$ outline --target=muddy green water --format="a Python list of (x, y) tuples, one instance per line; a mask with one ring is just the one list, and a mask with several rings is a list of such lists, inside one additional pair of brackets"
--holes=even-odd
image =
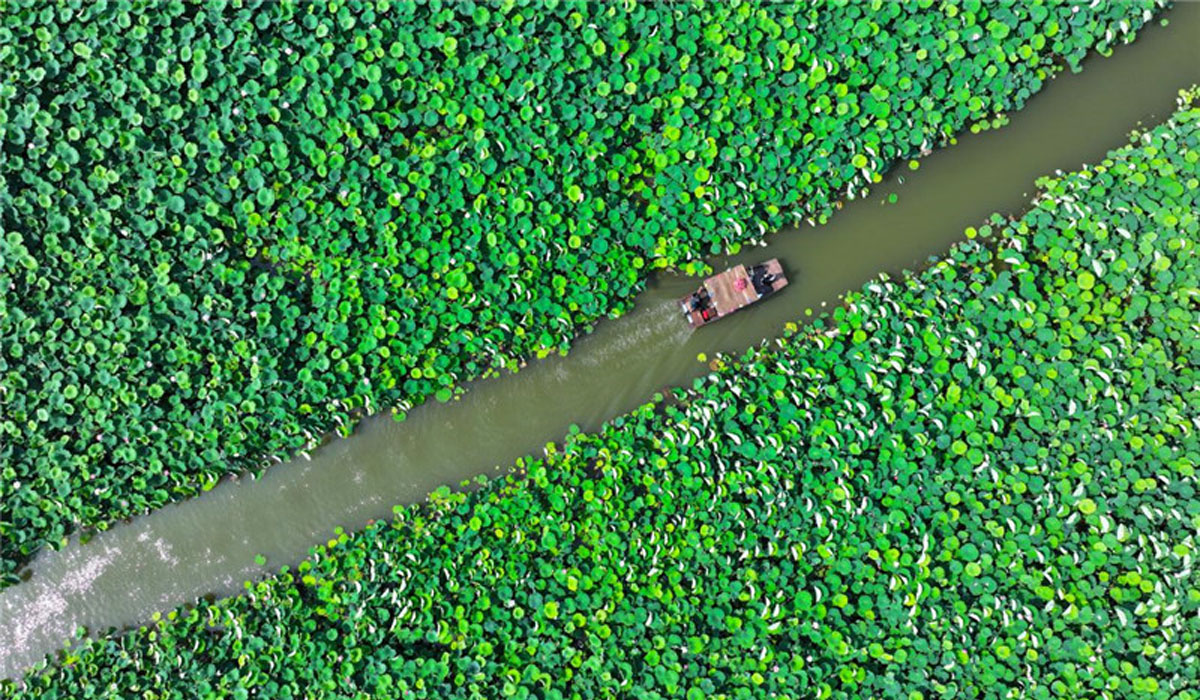
[[(223, 596), (242, 590), (242, 581), (299, 561), (313, 544), (329, 538), (337, 525), (352, 531), (389, 514), (393, 505), (420, 501), (433, 488), (497, 470), (563, 436), (573, 422), (588, 431), (648, 400), (657, 389), (686, 384), (709, 370), (696, 355), (741, 350), (781, 333), (784, 324), (838, 303), (839, 295), (881, 274), (915, 268), (961, 239), (965, 227), (977, 224), (993, 212), (1018, 213), (1027, 205), (1037, 177), (1099, 160), (1139, 125), (1159, 122), (1173, 111), (1177, 90), (1200, 80), (1200, 5), (1183, 5), (1169, 12), (1169, 27), (1149, 26), (1134, 45), (1117, 49), (1112, 58), (1090, 58), (1081, 74), (1059, 76), (1003, 129), (960, 137), (958, 144), (925, 157), (916, 173), (902, 165), (866, 199), (850, 203), (825, 226), (782, 231), (768, 236), (769, 245), (713, 262), (714, 267), (780, 257), (792, 282), (780, 295), (709, 327), (691, 333), (680, 316), (675, 301), (699, 282), (671, 274), (655, 277), (627, 317), (602, 323), (565, 357), (534, 362), (517, 374), (473, 383), (462, 401), (417, 408), (403, 424), (385, 417), (366, 420), (353, 437), (335, 441), (306, 458), (272, 468), (259, 478), (226, 481), (208, 494), (114, 527), (83, 545), (73, 542), (61, 552), (46, 552), (31, 564), (29, 580), (0, 592), (0, 678), (10, 677), (58, 647), (81, 625), (92, 631), (141, 623), (153, 614), (207, 595)], [(882, 204), (893, 191), (900, 197), (897, 204)], [(258, 553), (268, 557), (266, 567), (254, 564)]]

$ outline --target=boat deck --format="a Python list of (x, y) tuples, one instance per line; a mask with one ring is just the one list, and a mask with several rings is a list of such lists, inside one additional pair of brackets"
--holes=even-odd
[(758, 295), (751, 281), (747, 268), (743, 265), (739, 265), (707, 279), (704, 284), (720, 317), (740, 309), (757, 300)]
[(745, 265), (738, 265), (705, 279), (698, 291), (679, 300), (685, 318), (692, 328), (697, 328), (729, 315), (774, 293), (789, 283), (778, 259), (771, 259), (748, 269)]

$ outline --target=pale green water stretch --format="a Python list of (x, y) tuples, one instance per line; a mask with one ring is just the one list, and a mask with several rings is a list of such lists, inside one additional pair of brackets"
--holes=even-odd
[[(712, 263), (719, 270), (730, 264), (779, 257), (793, 282), (778, 296), (692, 334), (674, 302), (699, 281), (666, 274), (653, 280), (629, 316), (602, 324), (567, 356), (534, 363), (517, 374), (474, 383), (463, 401), (418, 408), (400, 425), (387, 418), (366, 420), (352, 438), (335, 441), (308, 458), (272, 468), (261, 478), (227, 482), (201, 497), (116, 526), (84, 545), (74, 542), (61, 552), (45, 552), (31, 564), (29, 580), (0, 593), (0, 677), (11, 676), (57, 647), (81, 625), (97, 631), (146, 621), (151, 614), (210, 594), (222, 596), (242, 590), (242, 581), (299, 561), (313, 544), (328, 538), (338, 525), (350, 531), (389, 514), (393, 504), (420, 501), (431, 489), (498, 469), (564, 435), (573, 422), (588, 431), (647, 400), (659, 388), (685, 384), (708, 370), (696, 354), (739, 350), (781, 333), (785, 322), (802, 318), (807, 307), (817, 311), (878, 274), (915, 267), (959, 240), (965, 227), (979, 223), (994, 211), (1016, 213), (1026, 206), (1037, 176), (1099, 160), (1141, 122), (1159, 122), (1173, 110), (1177, 89), (1200, 80), (1200, 5), (1184, 5), (1168, 13), (1170, 27), (1149, 26), (1133, 46), (1118, 48), (1111, 59), (1090, 58), (1082, 74), (1059, 77), (1001, 130), (962, 137), (960, 144), (926, 157), (917, 173), (902, 166), (866, 200), (851, 203), (824, 227), (783, 231), (768, 237), (770, 245)], [(898, 204), (880, 204), (893, 191), (899, 195)], [(267, 556), (267, 566), (255, 565), (258, 553)]]

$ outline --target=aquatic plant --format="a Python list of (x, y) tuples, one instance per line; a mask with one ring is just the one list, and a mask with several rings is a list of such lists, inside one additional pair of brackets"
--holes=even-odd
[(396, 509), (396, 519), (320, 545), (300, 567), (248, 585), (244, 596), (173, 611), (138, 630), (85, 642), (61, 661), (0, 689), (6, 700), (123, 695), (165, 698), (666, 697), (1146, 698), (1195, 700), (1199, 695), (1200, 586), (1193, 572), (1200, 520), (1195, 466), (1200, 458), (1194, 407), (1200, 405), (1198, 288), (1200, 284), (1200, 109), (1186, 109), (1092, 168), (1039, 182), (1042, 193), (1020, 221), (994, 216), (943, 259), (919, 274), (871, 282), (835, 312), (774, 345), (749, 350), (728, 367), (616, 420), (594, 435), (574, 433), (542, 458), (519, 460), (516, 474), (466, 494), (441, 490), (423, 507)]
[(56, 4), (10, 0), (0, 21), (0, 148), (0, 258), (0, 583), (12, 582), (15, 565), (79, 527), (96, 527), (194, 494), (226, 475), (308, 448), (330, 430), (348, 431), (361, 411), (412, 407), (429, 396), (448, 401), (457, 382), (560, 349), (598, 319), (625, 310), (651, 268), (701, 269), (700, 257), (806, 217), (824, 221), (835, 199), (858, 196), (892, 164), (934, 147), (968, 124), (1020, 107), (1055, 72), (1133, 36), (1161, 2), (987, 5), (980, 3), (638, 3), (146, 2), (131, 0)]

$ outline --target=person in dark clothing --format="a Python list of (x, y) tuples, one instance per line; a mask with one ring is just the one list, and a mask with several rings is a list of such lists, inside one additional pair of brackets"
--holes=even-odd
[(777, 279), (776, 275), (768, 272), (762, 266), (757, 266), (753, 269), (752, 280), (755, 290), (760, 296), (769, 293), (773, 288), (773, 284)]

